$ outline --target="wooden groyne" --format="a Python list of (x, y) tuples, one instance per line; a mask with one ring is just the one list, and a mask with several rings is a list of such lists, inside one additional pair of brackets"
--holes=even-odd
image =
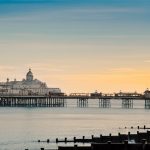
[[(143, 141), (144, 138), (149, 144), (150, 142), (150, 131), (144, 132), (140, 132), (138, 130), (136, 134), (131, 134), (129, 131), (128, 134), (122, 134), (118, 133), (118, 135), (114, 135), (110, 134), (108, 136), (104, 135), (101, 134), (99, 137), (94, 137), (96, 136), (92, 135), (91, 138), (85, 138), (85, 136), (81, 137), (83, 138), (78, 138), (74, 137), (73, 139), (64, 138), (64, 140), (62, 140), (56, 139), (56, 143), (108, 143), (106, 142), (111, 141), (111, 143), (121, 143), (125, 141), (127, 141), (135, 143), (139, 143)], [(49, 141), (48, 139), (47, 141)]]
[[(59, 145), (58, 150), (150, 150), (150, 144), (148, 143), (144, 143), (130, 144), (126, 141), (123, 142), (125, 143), (115, 143), (115, 144), (110, 142), (106, 143), (101, 143), (103, 144), (98, 143), (94, 143), (90, 145), (92, 146), (76, 146), (78, 145), (63, 147), (65, 146), (60, 146)], [(37, 150), (57, 150), (55, 149), (51, 149), (40, 148), (40, 149)], [(24, 150), (28, 150), (30, 149), (26, 149)]]
[[(92, 135), (91, 138), (85, 138), (85, 136), (81, 137), (83, 138), (78, 138), (74, 137), (73, 139), (69, 139), (65, 138), (62, 140), (56, 139), (56, 144), (61, 143), (65, 144), (70, 143), (74, 144), (74, 146), (60, 146), (59, 145), (58, 150), (150, 150), (150, 131), (144, 132), (139, 132), (138, 130), (136, 134), (131, 134), (129, 131), (128, 134), (124, 134), (118, 133), (118, 135), (111, 135), (113, 134), (105, 135), (101, 135), (98, 137)], [(41, 142), (51, 143), (50, 139), (48, 139), (44, 141), (38, 140), (39, 144)], [(90, 144), (90, 146), (78, 146), (79, 143), (88, 144)], [(48, 149), (42, 148), (38, 150), (51, 150), (53, 149)], [(143, 127), (139, 127), (139, 129), (142, 128), (144, 128)], [(146, 126), (144, 126), (145, 130), (146, 128)], [(28, 150), (30, 149), (26, 149), (24, 150)]]
[[(150, 131), (144, 132), (140, 132), (138, 130), (136, 134), (131, 134), (129, 131), (128, 134), (122, 134), (118, 133), (118, 135), (114, 135), (110, 134), (108, 136), (104, 135), (101, 134), (99, 137), (94, 137), (96, 136), (92, 135), (91, 138), (85, 138), (85, 136), (84, 136), (81, 138), (77, 138), (75, 137), (72, 139), (65, 138), (60, 140), (57, 138), (56, 141), (56, 143), (107, 143), (109, 141), (112, 143), (123, 143), (125, 141), (129, 141), (131, 143), (138, 143), (143, 142), (143, 139), (147, 141), (149, 144), (150, 142)], [(45, 142), (50, 143), (50, 139), (48, 139), (44, 141), (40, 140), (38, 140), (39, 144), (41, 142)]]
[[(145, 124), (143, 127), (138, 126), (136, 127), (131, 126), (130, 128), (124, 127), (124, 129), (138, 129), (137, 133), (135, 134), (131, 134), (129, 131), (128, 134), (124, 134), (118, 133), (118, 135), (114, 135), (110, 134), (106, 136), (107, 135), (102, 135), (101, 133), (99, 137), (92, 135), (91, 134), (91, 138), (87, 138), (84, 136), (81, 137), (83, 138), (79, 138), (75, 137), (71, 139), (68, 139), (66, 136), (64, 139), (60, 139), (56, 138), (55, 142), (58, 143), (90, 143), (94, 142), (99, 143), (108, 143), (106, 142), (111, 141), (113, 143), (121, 143), (125, 141), (125, 140), (129, 140), (127, 141), (137, 143), (142, 142), (143, 139), (146, 139), (148, 143), (149, 141), (150, 143), (150, 131), (147, 129), (150, 129), (148, 126), (147, 128)], [(51, 141), (50, 139), (46, 139), (48, 140), (37, 140), (38, 143), (44, 142), (45, 143), (50, 143)], [(147, 130), (147, 132), (140, 132), (140, 130)], [(55, 140), (52, 140), (52, 142), (53, 141)]]
[(116, 144), (112, 143), (108, 142), (109, 143), (101, 144), (94, 143), (90, 146), (85, 147), (81, 146), (78, 146), (76, 145), (72, 147), (71, 146), (69, 147), (70, 146), (66, 147), (59, 147), (58, 150), (150, 150), (150, 144), (144, 143), (133, 144), (129, 144), (125, 141), (124, 143), (114, 143)]
[[(115, 144), (110, 142), (103, 144), (98, 144), (96, 143), (92, 144), (90, 148), (92, 149), (90, 150), (149, 150), (150, 148), (150, 144), (146, 143), (139, 143), (133, 144), (129, 144), (128, 141), (123, 142), (125, 143), (115, 143)], [(58, 149), (61, 150), (61, 149), (62, 148)], [(83, 148), (82, 150), (84, 150)]]
[[(75, 144), (74, 146), (60, 146), (59, 145), (58, 150), (150, 150), (150, 131), (148, 131), (143, 133), (137, 132), (137, 134), (130, 134), (130, 132), (127, 134), (120, 134), (119, 132), (118, 136), (112, 136), (111, 134), (108, 136), (104, 136), (100, 135), (100, 137), (94, 137), (93, 135), (89, 142), (91, 143), (91, 146), (79, 146)], [(86, 139), (82, 139), (82, 143), (87, 142)], [(80, 138), (79, 142), (81, 140)]]

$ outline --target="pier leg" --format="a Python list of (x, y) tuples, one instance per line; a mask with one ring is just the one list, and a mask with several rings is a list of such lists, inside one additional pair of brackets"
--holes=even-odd
[(88, 107), (88, 98), (78, 98), (77, 101), (77, 107), (79, 107), (83, 108), (84, 107)]
[(111, 106), (111, 100), (109, 99), (99, 99), (99, 107), (102, 108), (110, 108)]
[(122, 108), (129, 108), (129, 109), (133, 108), (133, 99), (122, 99)]
[(149, 99), (145, 99), (145, 109), (150, 109), (150, 100)]
[(62, 98), (49, 98), (48, 101), (48, 106), (51, 107), (64, 107), (66, 102), (66, 99)]

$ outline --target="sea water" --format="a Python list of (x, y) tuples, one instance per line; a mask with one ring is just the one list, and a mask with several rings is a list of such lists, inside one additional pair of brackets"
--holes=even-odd
[[(99, 108), (98, 100), (89, 100), (88, 108), (78, 108), (76, 100), (67, 100), (67, 107), (61, 108), (30, 108), (4, 107), (0, 107), (0, 150), (23, 150), (27, 149), (34, 150), (39, 150), (43, 147), (49, 149), (56, 149), (60, 145), (65, 145), (62, 143), (58, 145), (56, 143), (56, 138), (63, 139), (66, 137), (69, 139), (73, 139), (73, 137), (82, 138), (82, 135), (89, 139), (93, 135), (99, 137), (100, 134), (107, 135), (111, 132), (114, 136), (118, 134), (118, 132), (123, 133), (129, 133), (127, 132), (136, 133), (137, 131), (137, 126), (145, 126), (150, 127), (150, 109), (144, 109), (144, 101), (134, 101), (134, 109), (123, 109), (121, 101), (115, 100), (112, 101), (112, 108)], [(50, 143), (43, 142), (39, 143), (37, 142), (38, 140), (45, 141), (50, 138)], [(135, 129), (130, 129), (132, 125)], [(140, 132), (144, 132), (141, 129)]]

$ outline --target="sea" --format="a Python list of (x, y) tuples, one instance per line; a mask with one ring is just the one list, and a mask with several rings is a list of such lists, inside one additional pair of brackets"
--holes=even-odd
[[(26, 108), (24, 107), (0, 107), (0, 150), (23, 150), (27, 149), (32, 150), (40, 150), (40, 148), (51, 149), (56, 149), (60, 146), (66, 145), (63, 143), (56, 144), (56, 138), (60, 139), (64, 139), (66, 137), (69, 139), (73, 139), (73, 137), (80, 138), (83, 136), (86, 138), (90, 138), (92, 134), (96, 137), (100, 137), (100, 134), (105, 135), (110, 135), (108, 134), (116, 135), (119, 133), (129, 133), (127, 132), (136, 133), (137, 131), (137, 125), (142, 127), (145, 125), (150, 128), (150, 109), (144, 109), (144, 101), (140, 100), (134, 101), (134, 109), (126, 109), (122, 108), (122, 102), (119, 100), (112, 100), (111, 104), (111, 108), (99, 108), (99, 101), (95, 99), (96, 100), (89, 100), (88, 107), (84, 108), (77, 107), (77, 100), (67, 100), (67, 107), (50, 107), (46, 108), (42, 107), (41, 108), (31, 107)], [(50, 139), (50, 143), (44, 142), (48, 139)], [(141, 129), (140, 132), (146, 132), (146, 130)], [(39, 143), (38, 144), (38, 140), (44, 141)], [(74, 145), (74, 143), (70, 143), (69, 145)]]

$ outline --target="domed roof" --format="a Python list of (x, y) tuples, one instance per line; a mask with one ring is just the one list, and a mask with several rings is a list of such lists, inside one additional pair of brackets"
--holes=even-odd
[(30, 82), (33, 81), (33, 72), (32, 74), (31, 69), (29, 69), (29, 71), (26, 76), (26, 81)]
[(144, 93), (150, 93), (150, 89), (149, 91), (148, 87)]
[(29, 69), (29, 73), (28, 71), (27, 76), (33, 76), (33, 72), (32, 74), (31, 69)]

